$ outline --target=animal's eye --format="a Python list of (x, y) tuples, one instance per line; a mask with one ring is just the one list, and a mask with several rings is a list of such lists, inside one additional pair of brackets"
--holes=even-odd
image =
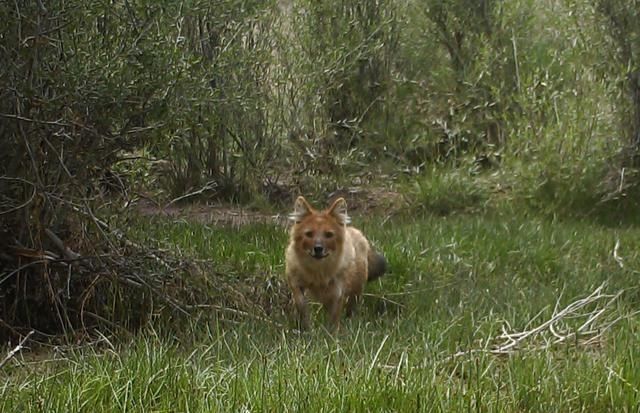
[(324, 235), (325, 235), (326, 238), (332, 238), (334, 236), (334, 232), (330, 231), (326, 231)]
[(307, 238), (311, 238), (313, 235), (313, 231), (309, 230), (306, 230), (304, 234)]

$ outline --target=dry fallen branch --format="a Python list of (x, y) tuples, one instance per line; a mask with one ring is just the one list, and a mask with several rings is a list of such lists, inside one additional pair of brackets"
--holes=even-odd
[[(546, 321), (534, 323), (539, 317), (541, 313), (537, 314), (526, 324), (527, 328), (521, 331), (514, 331), (506, 320), (502, 327), (502, 332), (498, 336), (482, 341), (480, 347), (460, 351), (446, 356), (440, 362), (445, 362), (474, 354), (509, 355), (521, 351), (542, 351), (564, 343), (570, 343), (578, 347), (585, 347), (601, 342), (603, 334), (619, 321), (640, 313), (640, 310), (629, 315), (616, 315), (615, 303), (624, 291), (620, 291), (615, 294), (605, 294), (604, 289), (607, 284), (603, 283), (587, 296), (576, 300), (562, 308), (558, 297), (553, 313)], [(378, 367), (387, 370), (394, 370), (399, 369), (399, 365), (379, 365)]]
[(63, 255), (65, 259), (70, 260), (75, 260), (80, 259), (81, 255), (75, 252), (66, 246), (64, 242), (54, 233), (50, 229), (46, 228), (44, 231), (47, 236)]
[[(587, 296), (577, 300), (561, 308), (558, 300), (553, 313), (549, 319), (538, 324), (528, 323), (534, 327), (521, 331), (512, 331), (508, 323), (503, 324), (501, 334), (489, 340), (484, 348), (460, 351), (449, 356), (445, 359), (451, 359), (474, 353), (486, 353), (500, 355), (507, 355), (519, 350), (537, 351), (547, 349), (560, 344), (570, 342), (577, 346), (588, 346), (599, 342), (603, 334), (619, 321), (626, 317), (622, 316), (612, 317), (615, 302), (623, 291), (613, 294), (607, 294), (603, 292), (605, 284), (603, 283)], [(580, 320), (577, 326), (575, 320)]]

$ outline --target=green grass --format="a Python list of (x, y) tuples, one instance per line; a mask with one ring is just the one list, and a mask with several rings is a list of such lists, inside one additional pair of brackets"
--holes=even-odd
[[(230, 320), (215, 314), (180, 329), (180, 335), (165, 325), (152, 326), (130, 341), (81, 350), (66, 350), (45, 356), (46, 364), (24, 354), (23, 364), (11, 363), (0, 372), (0, 411), (97, 412), (280, 411), (410, 411), (549, 412), (586, 411), (636, 412), (640, 403), (640, 319), (633, 313), (639, 308), (640, 227), (605, 226), (587, 220), (556, 220), (506, 209), (471, 215), (397, 217), (386, 222), (355, 216), (355, 222), (387, 256), (392, 272), (369, 286), (363, 305), (356, 317), (346, 321), (337, 337), (329, 336), (321, 327), (321, 312), (316, 311), (313, 330), (302, 334), (294, 330), (290, 310), (272, 313), (276, 325), (252, 318)], [(184, 253), (211, 260), (227, 269), (239, 283), (280, 276), (283, 271), (283, 252), (287, 237), (284, 228), (273, 225), (252, 225), (239, 228), (213, 228), (194, 223), (150, 219), (135, 232), (141, 241), (146, 237), (158, 238), (165, 247), (179, 247)], [(545, 349), (539, 336), (507, 357), (474, 350), (490, 348), (503, 326), (509, 331), (521, 331), (550, 318), (557, 303), (561, 307), (587, 295), (604, 282), (606, 293), (624, 292), (605, 308), (603, 319), (609, 322), (621, 317), (595, 345), (585, 346), (573, 339)], [(567, 319), (561, 326), (575, 329), (584, 319)], [(618, 241), (622, 266), (614, 259), (613, 250)]]

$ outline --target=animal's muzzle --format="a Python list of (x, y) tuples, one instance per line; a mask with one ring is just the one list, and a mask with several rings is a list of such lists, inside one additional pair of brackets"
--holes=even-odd
[(324, 247), (324, 246), (316, 244), (310, 252), (311, 256), (317, 259), (320, 259), (324, 258), (329, 255), (327, 251)]

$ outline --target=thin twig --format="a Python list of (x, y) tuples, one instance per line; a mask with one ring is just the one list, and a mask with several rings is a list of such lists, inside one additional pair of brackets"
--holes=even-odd
[(618, 253), (620, 245), (620, 241), (621, 240), (617, 239), (612, 253), (614, 260), (619, 264), (620, 268), (624, 268), (624, 265), (622, 257)]
[(24, 179), (4, 176), (0, 176), (0, 180), (9, 180), (21, 182), (31, 185), (33, 187), (33, 191), (29, 199), (20, 205), (17, 206), (4, 211), (0, 211), (0, 215), (8, 214), (15, 211), (23, 208), (30, 204), (35, 198), (37, 192), (36, 185), (33, 183)]
[(46, 121), (35, 119), (25, 117), (18, 115), (11, 114), (5, 113), (0, 113), (0, 117), (9, 119), (13, 119), (27, 122), (39, 124), (49, 125), (56, 126), (69, 127), (72, 125), (58, 121)]
[(177, 202), (193, 196), (199, 195), (205, 192), (210, 190), (214, 190), (217, 186), (217, 183), (214, 181), (212, 181), (205, 184), (205, 186), (200, 189), (183, 195), (172, 200), (165, 205), (163, 209), (165, 209)]
[(10, 351), (7, 355), (0, 363), (0, 369), (12, 358), (19, 352), (24, 348), (24, 344), (34, 332), (34, 330), (31, 330), (20, 342), (14, 349)]
[(265, 322), (279, 328), (283, 328), (283, 325), (267, 317), (262, 316), (238, 309), (212, 304), (199, 304), (197, 305), (189, 305), (185, 307), (188, 309), (213, 309), (219, 311), (223, 313), (228, 313), (260, 321)]

